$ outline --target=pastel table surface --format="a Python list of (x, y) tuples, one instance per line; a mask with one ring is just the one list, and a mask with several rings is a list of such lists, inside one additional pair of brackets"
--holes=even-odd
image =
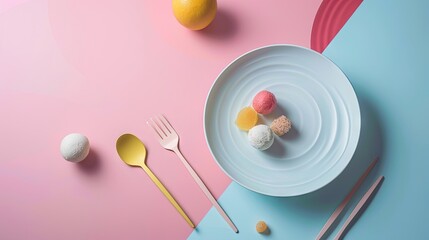
[[(193, 232), (189, 239), (314, 239), (325, 222), (372, 160), (373, 156), (380, 155), (381, 160), (360, 189), (338, 226), (328, 238), (333, 238), (360, 198), (379, 175), (385, 175), (385, 181), (368, 207), (346, 235), (345, 239), (428, 239), (429, 230), (426, 226), (429, 214), (429, 191), (425, 184), (429, 181), (427, 171), (429, 164), (428, 139), (429, 129), (427, 122), (429, 115), (429, 83), (427, 75), (429, 31), (427, 24), (429, 20), (429, 3), (425, 1), (397, 1), (365, 0), (323, 53), (339, 65), (349, 78), (355, 88), (360, 103), (362, 115), (362, 128), (360, 141), (354, 157), (345, 171), (333, 182), (321, 190), (301, 197), (281, 199), (259, 195), (243, 189), (233, 182), (219, 199), (236, 218), (241, 235), (235, 235), (218, 225), (219, 218), (212, 209), (199, 225), (199, 229)], [(264, 220), (272, 230), (270, 236), (258, 235), (254, 229), (258, 220)]]
[[(217, 167), (204, 140), (203, 125), (203, 112), (205, 100), (213, 81), (226, 64), (244, 52), (267, 44), (288, 43), (310, 47), (312, 25), (321, 0), (310, 0), (303, 4), (301, 0), (277, 1), (269, 4), (259, 1), (244, 2), (220, 0), (218, 15), (212, 25), (200, 32), (189, 31), (178, 24), (172, 13), (171, 1), (125, 0), (121, 1), (27, 0), (0, 0), (0, 144), (2, 150), (0, 154), (0, 239), (186, 239), (193, 231), (141, 169), (129, 167), (120, 160), (115, 148), (116, 138), (125, 133), (132, 133), (142, 139), (148, 150), (147, 163), (195, 223), (199, 223), (210, 208), (209, 202), (176, 156), (162, 148), (145, 123), (152, 115), (165, 114), (180, 134), (182, 152), (217, 198), (232, 181)], [(62, 160), (59, 150), (61, 139), (71, 132), (80, 132), (88, 137), (91, 145), (90, 157), (77, 165)], [(219, 226), (229, 227), (222, 220)]]
[[(171, 13), (170, 1), (104, 1), (88, 0), (83, 3), (70, 0), (2, 0), (0, 4), (0, 139), (1, 148), (0, 163), (0, 239), (307, 239), (312, 240), (375, 155), (380, 155), (381, 159), (347, 210), (346, 217), (377, 175), (384, 175), (386, 179), (372, 202), (347, 234), (346, 239), (426, 239), (429, 234), (427, 226), (429, 191), (425, 185), (428, 180), (428, 106), (429, 100), (427, 74), (429, 4), (425, 1), (397, 1), (365, 0), (360, 6), (335, 38), (312, 32), (313, 23), (320, 6), (331, 6), (333, 1), (274, 1), (269, 3), (258, 1), (219, 1), (219, 14), (212, 26), (201, 32), (190, 32), (178, 25)], [(354, 86), (360, 103), (362, 116), (362, 132), (356, 153), (349, 166), (335, 181), (314, 193), (292, 198), (275, 198), (254, 193), (230, 181), (214, 162), (204, 141), (202, 118), (204, 102), (210, 87), (219, 72), (234, 58), (251, 49), (269, 44), (288, 43), (309, 47), (321, 37), (325, 45), (314, 47), (320, 50), (333, 38), (323, 54), (333, 60), (346, 74)], [(155, 139), (145, 123), (148, 118), (159, 113), (166, 114), (181, 136), (181, 149), (241, 231), (238, 235), (234, 233), (210, 205), (174, 154), (163, 149)], [(116, 154), (114, 141), (125, 132), (134, 133), (143, 140), (148, 149), (148, 164), (198, 226), (193, 232), (141, 169), (127, 167)], [(62, 137), (71, 132), (80, 132), (88, 136), (92, 148), (89, 158), (78, 164), (68, 163), (60, 157), (59, 146)], [(270, 228), (270, 235), (260, 235), (255, 232), (257, 220), (264, 220)]]

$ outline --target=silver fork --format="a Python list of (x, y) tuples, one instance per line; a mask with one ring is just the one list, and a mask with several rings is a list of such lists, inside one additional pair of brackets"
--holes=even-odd
[(234, 231), (234, 232), (238, 233), (238, 230), (234, 224), (222, 208), (218, 203), (207, 187), (195, 171), (187, 161), (181, 152), (178, 145), (179, 143), (179, 137), (177, 133), (171, 125), (164, 116), (160, 115), (161, 116), (156, 116), (150, 119), (147, 123), (154, 131), (156, 137), (162, 146), (166, 149), (172, 151), (177, 155), (200, 188), (216, 209)]

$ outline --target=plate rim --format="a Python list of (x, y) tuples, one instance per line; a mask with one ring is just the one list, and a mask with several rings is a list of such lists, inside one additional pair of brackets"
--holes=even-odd
[[(306, 47), (293, 44), (270, 44), (252, 49), (240, 55), (226, 65), (222, 70), (217, 76), (213, 82), (210, 88), (208, 93), (204, 104), (203, 119), (203, 127), (205, 140), (208, 147), (211, 155), (216, 163), (219, 167), (233, 182), (237, 183), (245, 188), (254, 192), (268, 196), (281, 197), (289, 197), (302, 196), (316, 191), (321, 189), (329, 184), (336, 179), (346, 169), (353, 157), (356, 151), (359, 142), (361, 131), (361, 116), (360, 105), (359, 100), (356, 94), (355, 88), (348, 77), (341, 68), (330, 59), (326, 56), (312, 49)], [(317, 188), (311, 191), (303, 193), (299, 193), (287, 195), (276, 194), (272, 194), (265, 192), (258, 191), (247, 186), (238, 181), (229, 174), (221, 165), (214, 154), (209, 142), (207, 135), (207, 123), (206, 119), (208, 102), (219, 79), (221, 75), (225, 72), (234, 64), (247, 55), (260, 50), (265, 49), (272, 48), (275, 47), (289, 47), (302, 49), (316, 54), (320, 56), (338, 68), (338, 69), (345, 77), (348, 83), (352, 89), (353, 94), (352, 98), (356, 100), (357, 106), (357, 113), (359, 117), (355, 119), (357, 126), (357, 131), (356, 142), (353, 147), (353, 150), (351, 150), (351, 156), (347, 163), (338, 173), (335, 177), (323, 184)]]

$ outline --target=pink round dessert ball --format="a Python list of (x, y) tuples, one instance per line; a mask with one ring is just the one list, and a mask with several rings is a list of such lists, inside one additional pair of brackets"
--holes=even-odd
[(256, 95), (253, 100), (252, 106), (255, 110), (257, 112), (261, 114), (268, 114), (272, 112), (276, 107), (277, 101), (273, 93), (269, 92), (270, 91), (263, 90), (256, 94)]

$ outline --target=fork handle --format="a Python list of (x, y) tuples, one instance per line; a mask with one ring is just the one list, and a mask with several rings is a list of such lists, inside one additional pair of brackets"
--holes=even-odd
[(181, 152), (178, 147), (177, 147), (173, 149), (173, 150), (180, 159), (185, 166), (188, 171), (191, 175), (200, 188), (204, 193), (209, 200), (219, 213), (233, 230), (234, 232), (238, 233), (238, 229), (237, 228), (216, 200), (202, 180), (188, 162), (185, 158)]
[(192, 228), (195, 228), (195, 225), (193, 223), (181, 207), (176, 201), (173, 197), (165, 187), (160, 181), (154, 174), (146, 165), (142, 165), (143, 170), (148, 174), (150, 178), (160, 190), (164, 195), (176, 209), (179, 213)]

